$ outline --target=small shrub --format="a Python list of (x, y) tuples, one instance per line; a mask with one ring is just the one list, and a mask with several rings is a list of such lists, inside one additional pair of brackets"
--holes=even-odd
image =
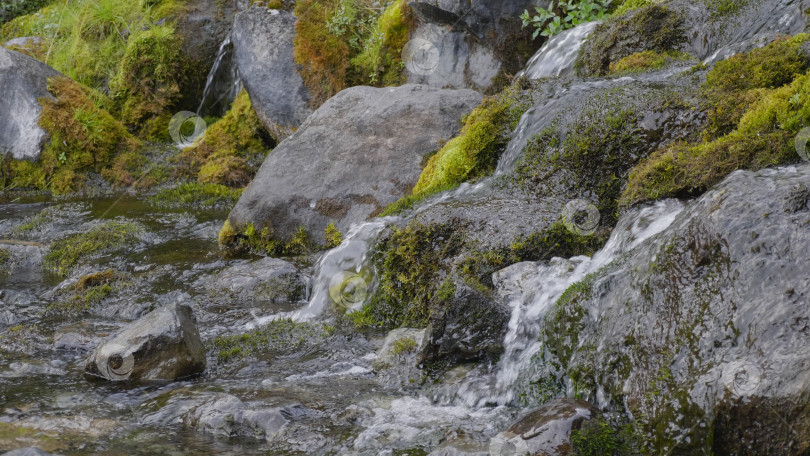
[(583, 23), (598, 20), (603, 20), (606, 16), (611, 0), (558, 0), (556, 7), (552, 0), (548, 9), (537, 6), (535, 10), (536, 14), (532, 16), (527, 9), (521, 16), (523, 27), (532, 26), (535, 30), (533, 34), (533, 39), (538, 36), (551, 37), (563, 31)]

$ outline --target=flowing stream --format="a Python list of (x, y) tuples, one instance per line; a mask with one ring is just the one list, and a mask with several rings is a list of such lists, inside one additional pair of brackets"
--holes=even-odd
[(220, 116), (225, 113), (242, 88), (239, 72), (234, 60), (234, 51), (230, 32), (220, 46), (213, 65), (208, 75), (200, 104), (197, 110), (197, 115), (213, 115)]

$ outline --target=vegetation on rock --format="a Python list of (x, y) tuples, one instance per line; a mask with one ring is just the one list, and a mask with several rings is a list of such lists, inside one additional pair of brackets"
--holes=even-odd
[(193, 179), (202, 184), (219, 184), (231, 187), (244, 187), (251, 181), (258, 167), (274, 144), (267, 134), (254, 110), (248, 94), (244, 89), (236, 98), (228, 112), (220, 119), (208, 127), (204, 136), (178, 154), (179, 174), (183, 177)]
[(489, 175), (494, 171), (498, 160), (508, 144), (512, 133), (521, 117), (531, 105), (531, 98), (518, 83), (507, 88), (498, 95), (488, 97), (463, 120), (464, 124), (459, 135), (445, 144), (441, 149), (429, 158), (411, 194), (402, 198), (385, 209), (382, 215), (390, 215), (409, 208), (431, 195), (458, 187), (462, 183)]
[(622, 204), (681, 195), (693, 195), (704, 191), (737, 169), (759, 169), (774, 165), (799, 161), (793, 142), (797, 133), (808, 124), (810, 116), (810, 75), (806, 73), (810, 66), (810, 61), (802, 46), (808, 39), (808, 35), (800, 35), (789, 39), (778, 40), (767, 47), (733, 57), (718, 63), (709, 73), (703, 86), (703, 95), (708, 105), (709, 119), (701, 141), (697, 143), (678, 142), (657, 151), (634, 168), (622, 197)]
[(404, 66), (401, 59), (402, 50), (409, 37), (412, 14), (405, 0), (387, 0), (380, 4), (371, 0), (302, 0), (297, 3), (293, 13), (298, 17), (294, 53), (295, 60), (301, 67), (300, 72), (310, 92), (312, 105), (316, 107), (345, 88), (357, 85), (371, 85), (376, 86), (397, 85), (404, 82)]
[(112, 270), (101, 271), (83, 276), (75, 283), (67, 289), (61, 290), (56, 301), (48, 305), (47, 312), (65, 315), (79, 314), (87, 311), (114, 293), (119, 291), (129, 285), (125, 280), (125, 275)]
[(615, 16), (599, 25), (581, 49), (576, 64), (578, 72), (582, 75), (604, 76), (610, 72), (610, 66), (633, 54), (646, 51), (652, 51), (661, 54), (677, 51), (679, 46), (686, 40), (684, 33), (684, 18), (682, 14), (659, 5), (650, 5), (632, 11), (622, 16)]
[(315, 324), (294, 321), (290, 319), (278, 319), (270, 322), (265, 325), (242, 334), (218, 336), (208, 344), (208, 348), (213, 351), (220, 362), (226, 362), (259, 355), (268, 352), (289, 351), (316, 343), (331, 335), (334, 331), (334, 327), (326, 324)]
[(143, 227), (139, 224), (116, 221), (110, 221), (92, 228), (86, 232), (70, 235), (51, 244), (44, 258), (43, 268), (61, 276), (66, 276), (74, 266), (78, 264), (83, 258), (125, 245), (137, 240), (137, 235), (143, 231)]
[(183, 207), (199, 209), (223, 209), (227, 210), (231, 208), (235, 205), (242, 193), (242, 189), (232, 189), (223, 185), (210, 183), (204, 184), (193, 182), (185, 182), (174, 187), (161, 190), (149, 200), (151, 203), (159, 207)]

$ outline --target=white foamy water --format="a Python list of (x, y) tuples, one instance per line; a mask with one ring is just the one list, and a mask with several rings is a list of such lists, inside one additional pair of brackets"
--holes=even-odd
[(576, 257), (569, 260), (556, 258), (547, 263), (519, 264), (496, 273), (495, 282), (513, 298), (510, 303), (512, 312), (504, 342), (505, 351), (493, 378), (473, 378), (459, 389), (453, 401), (470, 406), (482, 406), (486, 404), (508, 404), (515, 398), (513, 387), (521, 372), (530, 368), (532, 358), (541, 348), (539, 337), (544, 317), (567, 288), (610, 263), (620, 255), (633, 249), (645, 241), (669, 227), (684, 207), (678, 200), (667, 200), (631, 213), (621, 219), (604, 248), (592, 257)]

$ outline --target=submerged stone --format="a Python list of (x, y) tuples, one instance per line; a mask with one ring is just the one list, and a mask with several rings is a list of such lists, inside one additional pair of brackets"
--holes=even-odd
[(111, 381), (136, 380), (174, 380), (191, 376), (203, 372), (206, 366), (205, 350), (200, 338), (191, 308), (185, 304), (174, 303), (162, 307), (131, 323), (109, 339), (99, 345), (88, 359), (85, 370), (87, 374), (104, 378)]

